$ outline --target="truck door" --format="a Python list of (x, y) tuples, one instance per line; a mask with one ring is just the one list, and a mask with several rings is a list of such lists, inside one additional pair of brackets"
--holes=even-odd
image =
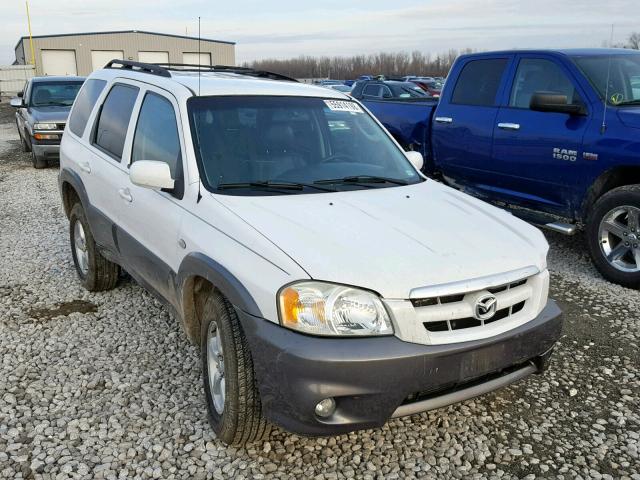
[(517, 56), (513, 74), (495, 122), (492, 160), (487, 165), (493, 179), (482, 187), (494, 198), (499, 197), (507, 202), (565, 216), (571, 216), (571, 197), (575, 180), (580, 174), (582, 155), (581, 146), (583, 137), (589, 122), (589, 114), (573, 115), (565, 113), (533, 111), (529, 107), (532, 95), (536, 92), (551, 92), (566, 95), (568, 103), (579, 104), (586, 106), (583, 100), (586, 96), (569, 70), (554, 57), (537, 54), (522, 54)]
[(491, 160), (493, 129), (498, 111), (499, 96), (505, 82), (505, 73), (511, 57), (489, 55), (479, 57), (475, 56), (461, 64), (450, 75), (451, 81), (455, 81), (454, 85), (445, 84), (443, 94), (434, 115), (432, 139), (437, 166), (448, 180), (460, 186), (472, 189), (486, 182), (486, 169)]

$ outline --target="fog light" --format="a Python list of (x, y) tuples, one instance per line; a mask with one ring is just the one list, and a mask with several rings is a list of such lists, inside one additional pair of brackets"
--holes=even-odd
[(333, 398), (329, 397), (320, 401), (315, 408), (315, 412), (317, 416), (325, 418), (331, 416), (335, 411), (336, 407), (336, 403)]

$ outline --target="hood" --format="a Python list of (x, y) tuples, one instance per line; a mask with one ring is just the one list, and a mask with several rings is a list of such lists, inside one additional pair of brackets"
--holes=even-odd
[(640, 106), (635, 107), (625, 108), (618, 108), (618, 116), (620, 120), (625, 126), (633, 128), (640, 128)]
[(216, 195), (216, 198), (285, 252), (315, 279), (358, 286), (374, 290), (386, 298), (409, 298), (409, 292), (415, 288), (471, 279), (533, 266), (541, 270), (546, 268), (547, 243), (539, 230), (503, 211), (433, 181), (415, 185), (334, 193), (251, 197)]
[(34, 121), (44, 123), (44, 122), (57, 123), (66, 123), (71, 107), (69, 106), (45, 106), (41, 107), (30, 107), (29, 111)]

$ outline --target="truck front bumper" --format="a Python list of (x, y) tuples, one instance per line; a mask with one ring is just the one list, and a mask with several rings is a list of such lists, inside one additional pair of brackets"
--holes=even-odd
[[(251, 351), (265, 416), (271, 421), (289, 431), (305, 435), (334, 435), (361, 429), (381, 427), (389, 418), (413, 414), (465, 400), (507, 385), (532, 373), (544, 370), (554, 345), (560, 336), (562, 327), (561, 311), (554, 301), (550, 300), (538, 317), (515, 329), (488, 339), (448, 345), (422, 345), (404, 342), (393, 336), (368, 338), (326, 338), (307, 336), (284, 328), (271, 322), (238, 311)], [(336, 410), (329, 418), (320, 418), (315, 413), (316, 404), (327, 397), (335, 398)]]
[(60, 144), (46, 144), (38, 143), (34, 140), (32, 143), (32, 149), (35, 155), (40, 158), (47, 158), (45, 159), (54, 158), (59, 158)]

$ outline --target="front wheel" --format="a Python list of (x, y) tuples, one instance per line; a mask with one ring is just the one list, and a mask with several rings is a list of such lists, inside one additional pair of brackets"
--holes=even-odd
[(608, 280), (630, 288), (640, 288), (640, 186), (634, 185), (617, 188), (605, 194), (596, 202), (588, 219), (587, 226), (588, 245), (593, 262), (602, 275)]
[(33, 167), (37, 169), (42, 169), (47, 167), (47, 160), (41, 157), (39, 157), (32, 149), (31, 154)]
[(236, 314), (231, 304), (219, 293), (214, 290), (204, 304), (201, 326), (201, 352), (203, 371), (205, 396), (211, 425), (217, 437), (226, 444), (240, 446), (265, 438), (270, 433), (270, 426), (262, 415), (260, 394), (257, 387), (250, 350)]

